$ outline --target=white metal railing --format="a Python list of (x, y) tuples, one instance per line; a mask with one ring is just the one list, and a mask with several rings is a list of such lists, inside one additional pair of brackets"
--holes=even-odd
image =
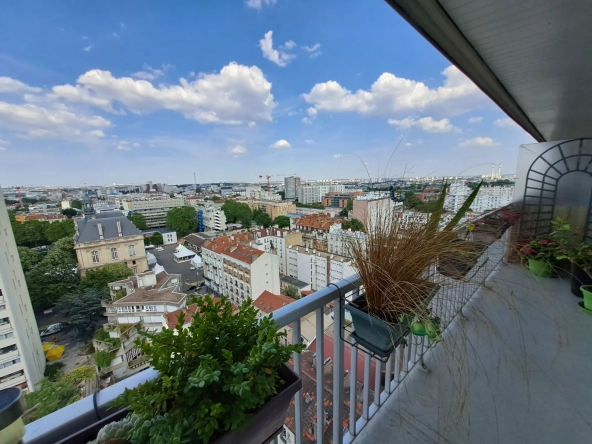
[[(356, 276), (328, 286), (277, 310), (273, 314), (274, 321), (281, 327), (291, 324), (293, 343), (301, 343), (301, 318), (316, 311), (316, 348), (317, 363), (315, 371), (316, 387), (316, 411), (316, 431), (317, 442), (321, 442), (325, 433), (324, 408), (325, 394), (323, 361), (325, 356), (324, 339), (326, 332), (323, 314), (326, 306), (332, 302), (334, 320), (332, 328), (333, 350), (333, 392), (331, 402), (333, 412), (332, 439), (334, 443), (351, 443), (390, 396), (394, 394), (406, 375), (416, 367), (427, 370), (422, 357), (438, 343), (427, 338), (410, 335), (407, 344), (403, 343), (395, 349), (388, 359), (384, 362), (362, 348), (352, 347), (344, 340), (345, 301), (360, 290)], [(127, 388), (131, 388), (157, 376), (156, 371), (150, 368), (27, 425), (23, 444), (37, 444), (54, 443), (106, 416), (109, 404)], [(432, 313), (440, 318), (440, 325), (443, 331), (457, 315), (461, 314), (464, 306), (503, 258), (505, 236), (487, 248), (477, 263), (464, 279), (456, 280), (434, 273), (435, 281), (440, 284), (440, 289), (431, 303)], [(295, 394), (295, 416), (294, 420), (296, 444), (303, 443), (302, 392)], [(346, 346), (350, 349), (351, 359), (349, 366), (349, 396), (346, 400), (344, 389), (344, 358)], [(302, 356), (295, 353), (293, 360), (295, 371), (302, 375)], [(365, 354), (363, 368), (358, 368), (359, 353)], [(357, 381), (363, 375), (361, 393), (357, 392)], [(361, 395), (361, 412), (356, 408)], [(371, 378), (375, 378), (373, 394), (371, 388)], [(344, 412), (346, 401), (350, 409)], [(273, 442), (281, 442), (277, 437)], [(344, 420), (348, 425), (344, 429)]]

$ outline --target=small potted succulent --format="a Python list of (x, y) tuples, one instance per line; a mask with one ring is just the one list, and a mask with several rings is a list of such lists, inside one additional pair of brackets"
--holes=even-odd
[(199, 310), (188, 327), (184, 328), (184, 315), (180, 314), (178, 325), (172, 330), (164, 329), (158, 334), (142, 333), (146, 337), (137, 342), (140, 349), (159, 373), (158, 377), (122, 394), (114, 404), (129, 411), (126, 418), (118, 422), (109, 424), (98, 432), (96, 443), (134, 444), (187, 442), (205, 444), (211, 443), (220, 444), (238, 443), (259, 444), (267, 441), (282, 427), (292, 397), (302, 386), (301, 379), (285, 364), (295, 352), (302, 352), (304, 345), (282, 345), (281, 337), (286, 334), (279, 331), (271, 316), (259, 318), (257, 309), (247, 300), (234, 314), (232, 305), (226, 297), (217, 302), (207, 296), (196, 301)]

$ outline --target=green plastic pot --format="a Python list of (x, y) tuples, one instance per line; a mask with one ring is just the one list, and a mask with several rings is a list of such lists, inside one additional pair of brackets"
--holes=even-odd
[(584, 308), (589, 309), (587, 310), (592, 310), (592, 285), (589, 285), (580, 287), (584, 298)]
[(426, 329), (424, 323), (420, 321), (416, 321), (411, 324), (411, 331), (414, 335), (419, 336), (423, 336), (427, 335)]
[(533, 275), (541, 277), (552, 277), (554, 274), (554, 268), (552, 263), (548, 261), (542, 260), (528, 259), (528, 266), (529, 270)]

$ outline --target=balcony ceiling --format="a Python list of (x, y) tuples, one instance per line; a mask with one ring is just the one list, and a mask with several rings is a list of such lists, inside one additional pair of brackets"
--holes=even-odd
[(592, 1), (579, 0), (386, 0), (399, 14), (413, 26), (445, 56), (470, 78), (513, 119), (538, 141), (592, 137), (592, 89), (590, 78), (592, 71), (592, 27), (590, 21), (592, 14)]

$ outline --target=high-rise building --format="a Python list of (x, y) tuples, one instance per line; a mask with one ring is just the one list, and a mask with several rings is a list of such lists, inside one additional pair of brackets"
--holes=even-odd
[(311, 185), (309, 186), (298, 186), (297, 193), (298, 201), (303, 204), (320, 203), (325, 195), (331, 192), (343, 193), (345, 190), (345, 185)]
[(186, 206), (186, 199), (182, 196), (171, 198), (167, 196), (160, 196), (162, 197), (148, 198), (130, 198), (122, 201), (123, 210), (127, 211), (138, 212), (144, 216), (146, 220), (146, 224), (148, 228), (153, 228), (164, 227), (166, 223), (167, 214), (170, 209)]
[(301, 181), (300, 177), (295, 176), (291, 176), (284, 179), (285, 183), (285, 199), (296, 199), (297, 195), (297, 190), (299, 186), (300, 188)]
[(15, 386), (32, 391), (43, 376), (45, 367), (45, 357), (43, 351), (38, 329), (13, 234), (3, 196), (0, 189), (0, 253), (0, 309), (0, 390)]

